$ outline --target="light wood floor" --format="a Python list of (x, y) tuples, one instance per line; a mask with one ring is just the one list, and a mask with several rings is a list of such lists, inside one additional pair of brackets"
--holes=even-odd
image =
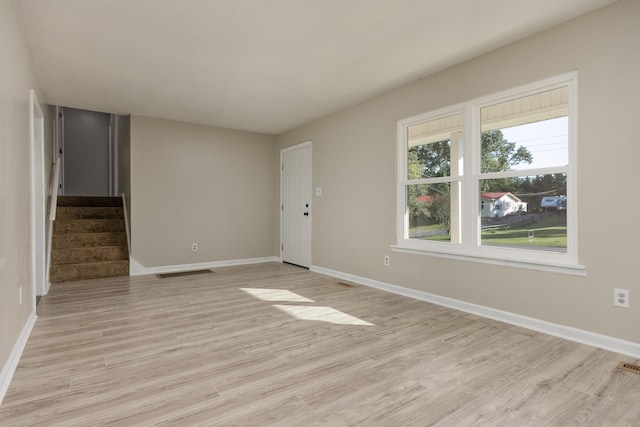
[(619, 361), (638, 362), (628, 357), (358, 285), (342, 286), (338, 280), (289, 265), (273, 263), (217, 269), (214, 274), (164, 279), (153, 276), (85, 281), (55, 285), (38, 306), (38, 319), (0, 411), (0, 426), (182, 425), (243, 426), (447, 426), (640, 425), (640, 375), (615, 369)]

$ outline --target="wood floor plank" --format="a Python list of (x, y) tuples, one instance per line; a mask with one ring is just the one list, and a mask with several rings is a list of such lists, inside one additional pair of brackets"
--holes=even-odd
[(343, 286), (336, 279), (285, 264), (269, 263), (218, 268), (213, 274), (160, 279), (155, 276), (114, 278), (56, 284), (37, 306), (39, 316), (0, 411), (0, 426), (164, 425), (245, 426), (395, 426), (525, 425), (640, 426), (640, 376), (615, 368), (620, 361), (638, 363), (628, 357), (360, 285)]

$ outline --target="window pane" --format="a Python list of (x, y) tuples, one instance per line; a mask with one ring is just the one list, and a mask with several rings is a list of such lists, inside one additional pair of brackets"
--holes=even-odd
[(482, 145), (481, 152), (481, 173), (512, 170), (522, 170), (558, 166), (567, 166), (568, 160), (568, 87), (559, 88), (481, 108)]
[(440, 183), (428, 185), (407, 185), (407, 207), (409, 215), (409, 227), (408, 234), (410, 239), (441, 241), (451, 242), (450, 226), (452, 209), (450, 191), (451, 187), (451, 183)]
[(462, 113), (451, 116), (432, 120), (407, 127), (407, 134), (407, 166), (407, 179), (415, 179), (435, 177), (456, 176), (460, 174), (462, 170), (461, 162), (462, 132)]
[(480, 180), (480, 187), (481, 245), (498, 246), (557, 252), (567, 252), (567, 193), (566, 189), (567, 183), (566, 174), (549, 174), (545, 175), (500, 179)]

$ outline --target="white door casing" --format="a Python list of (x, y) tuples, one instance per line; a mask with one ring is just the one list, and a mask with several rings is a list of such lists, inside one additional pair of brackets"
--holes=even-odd
[(311, 141), (281, 150), (281, 258), (285, 262), (309, 268), (311, 263)]

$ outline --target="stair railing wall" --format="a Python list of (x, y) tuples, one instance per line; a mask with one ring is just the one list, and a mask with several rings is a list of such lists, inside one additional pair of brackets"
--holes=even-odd
[(49, 284), (50, 275), (52, 246), (53, 228), (53, 223), (56, 217), (57, 200), (60, 177), (60, 161), (56, 161), (52, 166), (53, 177), (50, 181), (50, 185), (48, 197), (49, 201), (48, 211), (49, 227), (48, 227), (46, 263), (46, 280)]
[(49, 190), (49, 200), (50, 200), (48, 213), (49, 215), (49, 221), (54, 221), (56, 214), (57, 200), (59, 183), (60, 175), (60, 162), (56, 161), (52, 166), (53, 172), (53, 176)]
[(129, 227), (128, 214), (125, 193), (121, 193), (121, 194), (123, 205), (124, 216), (125, 224), (126, 237), (127, 243), (127, 248), (129, 256), (130, 258), (131, 256), (130, 231)]

